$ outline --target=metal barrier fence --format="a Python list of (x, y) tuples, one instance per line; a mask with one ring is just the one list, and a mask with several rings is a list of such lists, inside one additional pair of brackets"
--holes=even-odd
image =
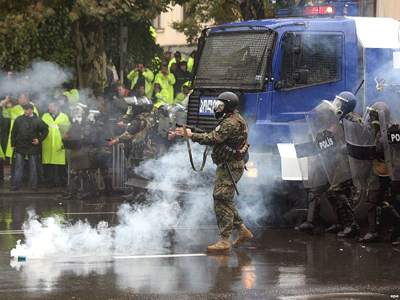
[[(123, 188), (125, 183), (127, 180), (127, 174), (126, 170), (127, 166), (127, 160), (125, 156), (125, 151), (124, 144), (120, 143), (113, 146), (112, 151), (112, 166), (109, 171), (111, 173), (112, 179), (113, 188)], [(104, 187), (104, 183), (99, 170), (96, 170), (96, 178), (99, 189)], [(68, 185), (71, 179), (70, 176), (70, 164), (68, 164)], [(82, 181), (81, 183), (81, 189), (82, 187)]]
[[(113, 188), (123, 188), (125, 183), (127, 180), (126, 168), (127, 164), (127, 160), (125, 156), (125, 150), (124, 145), (125, 144), (121, 143), (119, 144), (113, 146), (112, 158), (113, 156), (112, 163), (112, 176)], [(98, 182), (100, 182), (99, 177), (98, 178)]]

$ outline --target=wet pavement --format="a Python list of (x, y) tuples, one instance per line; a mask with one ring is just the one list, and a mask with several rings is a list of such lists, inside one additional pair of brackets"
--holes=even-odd
[[(312, 235), (303, 234), (291, 228), (265, 227), (250, 227), (256, 237), (244, 247), (233, 250), (227, 255), (205, 255), (204, 248), (215, 242), (217, 237), (216, 225), (205, 223), (193, 228), (178, 227), (174, 230), (164, 229), (169, 232), (171, 245), (161, 250), (148, 251), (133, 255), (117, 254), (99, 257), (82, 255), (54, 257), (48, 259), (19, 261), (10, 259), (10, 251), (19, 239), (23, 239), (21, 225), (27, 218), (27, 208), (33, 208), (42, 217), (57, 214), (73, 222), (86, 219), (93, 225), (104, 219), (113, 227), (118, 222), (116, 212), (122, 201), (113, 200), (108, 203), (102, 198), (99, 203), (76, 201), (60, 201), (52, 194), (38, 196), (25, 194), (0, 199), (0, 299), (189, 299), (395, 299), (400, 296), (400, 253), (388, 243), (365, 245), (359, 244), (355, 239), (341, 240), (330, 234)], [(191, 237), (185, 240), (182, 236)]]

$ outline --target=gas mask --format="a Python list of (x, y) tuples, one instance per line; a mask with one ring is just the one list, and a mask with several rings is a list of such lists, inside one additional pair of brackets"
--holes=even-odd
[(219, 100), (216, 100), (214, 104), (214, 108), (215, 118), (218, 119), (219, 119), (225, 115), (225, 103), (223, 101)]
[(343, 117), (344, 112), (342, 108), (343, 104), (348, 102), (348, 100), (344, 98), (337, 95), (334, 100), (332, 104), (332, 108), (336, 116), (340, 119)]
[(100, 116), (100, 111), (96, 110), (91, 110), (90, 109), (89, 114), (87, 118), (90, 122), (94, 124), (96, 120), (96, 118), (99, 114)]
[(77, 124), (82, 124), (83, 116), (84, 112), (79, 109), (75, 109), (77, 110), (73, 110), (71, 114), (72, 114), (72, 123)]

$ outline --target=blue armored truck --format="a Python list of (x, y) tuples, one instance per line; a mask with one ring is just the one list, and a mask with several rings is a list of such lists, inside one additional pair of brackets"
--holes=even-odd
[[(187, 124), (212, 130), (218, 122), (213, 116), (213, 104), (218, 94), (227, 90), (234, 91), (241, 98), (240, 111), (248, 122), (250, 129), (249, 141), (251, 145), (250, 158), (242, 185), (251, 192), (278, 182), (290, 189), (298, 183), (301, 177), (290, 133), (289, 122), (306, 117), (305, 113), (313, 108), (322, 100), (333, 100), (336, 95), (343, 91), (357, 92), (357, 112), (362, 115), (367, 106), (377, 101), (391, 102), (392, 108), (396, 109), (398, 95), (395, 86), (388, 86), (387, 83), (396, 83), (400, 77), (400, 50), (399, 33), (400, 23), (392, 19), (382, 18), (355, 17), (357, 10), (348, 3), (339, 3), (335, 5), (322, 4), (318, 6), (298, 8), (295, 12), (288, 10), (279, 14), (295, 15), (299, 17), (291, 17), (230, 23), (204, 30), (198, 42), (197, 57), (193, 71), (194, 78), (193, 91), (189, 99)], [(356, 191), (354, 196), (355, 202), (360, 203), (366, 192)]]

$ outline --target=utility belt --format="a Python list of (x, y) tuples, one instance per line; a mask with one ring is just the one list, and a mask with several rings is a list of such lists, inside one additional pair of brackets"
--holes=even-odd
[(214, 152), (216, 156), (224, 161), (236, 160), (238, 161), (247, 159), (246, 163), (248, 161), (248, 150), (250, 146), (250, 144), (246, 141), (238, 150), (231, 148), (231, 147), (224, 143), (218, 145), (214, 148)]

